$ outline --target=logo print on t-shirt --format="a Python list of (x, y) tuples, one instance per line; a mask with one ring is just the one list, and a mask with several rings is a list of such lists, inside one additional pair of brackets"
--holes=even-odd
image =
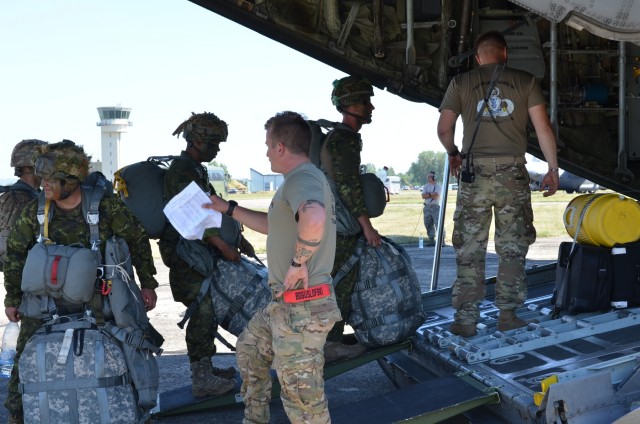
[[(487, 104), (484, 108), (482, 115), (484, 117), (506, 117), (512, 114), (514, 109), (514, 105), (512, 101), (508, 99), (504, 99), (500, 98), (500, 91), (498, 87), (494, 87), (488, 100)], [(482, 108), (484, 104), (484, 100), (480, 100), (477, 105), (476, 111), (478, 111)]]

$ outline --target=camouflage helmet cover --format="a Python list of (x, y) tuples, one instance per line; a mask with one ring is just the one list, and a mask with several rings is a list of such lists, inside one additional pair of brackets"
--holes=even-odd
[(89, 172), (89, 166), (91, 157), (86, 154), (82, 146), (77, 145), (72, 141), (66, 139), (61, 142), (45, 145), (38, 148), (40, 154), (36, 159), (35, 166), (36, 174), (42, 178), (51, 179), (77, 180), (82, 181), (86, 178)]
[(374, 94), (372, 85), (365, 77), (352, 76), (348, 76), (333, 82), (333, 89), (331, 95), (332, 104), (340, 111), (344, 107), (354, 104), (359, 104), (366, 103)]
[(47, 142), (35, 139), (27, 139), (19, 142), (13, 149), (10, 161), (10, 166), (14, 168), (29, 167), (34, 167), (35, 157), (38, 154), (37, 149), (38, 146), (46, 145)]
[(192, 142), (198, 140), (209, 142), (225, 142), (228, 135), (228, 130), (226, 122), (217, 117), (215, 114), (207, 112), (196, 114), (192, 112), (191, 117), (182, 123), (172, 134), (178, 136), (182, 133), (183, 138), (188, 142)]

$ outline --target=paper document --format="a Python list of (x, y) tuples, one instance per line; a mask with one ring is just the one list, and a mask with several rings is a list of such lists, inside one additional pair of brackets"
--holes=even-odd
[(163, 210), (169, 221), (182, 237), (189, 240), (201, 240), (206, 228), (220, 228), (222, 218), (220, 212), (210, 209), (205, 209), (202, 205), (206, 203), (210, 203), (210, 199), (195, 182), (191, 182), (187, 187), (169, 201)]

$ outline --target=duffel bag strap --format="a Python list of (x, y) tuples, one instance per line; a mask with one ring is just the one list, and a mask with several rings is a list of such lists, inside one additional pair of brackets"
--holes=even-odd
[(345, 276), (349, 274), (355, 265), (359, 260), (366, 244), (366, 239), (363, 234), (358, 239), (354, 253), (351, 256), (340, 268), (333, 279), (333, 284), (335, 288), (338, 284)]
[(190, 304), (185, 312), (183, 319), (177, 324), (182, 330), (185, 324), (190, 318), (203, 300), (206, 294), (209, 292), (212, 278), (212, 275), (210, 275), (204, 279), (201, 285), (200, 291), (198, 293), (195, 300)]

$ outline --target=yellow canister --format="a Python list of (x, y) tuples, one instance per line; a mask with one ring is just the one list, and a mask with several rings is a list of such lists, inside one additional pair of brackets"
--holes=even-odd
[(574, 238), (580, 219), (580, 215), (584, 214), (577, 239), (579, 243), (596, 246), (611, 247), (617, 244), (631, 243), (640, 240), (640, 204), (635, 200), (616, 194), (586, 194), (575, 197), (568, 205), (563, 216), (564, 225), (569, 235)]

